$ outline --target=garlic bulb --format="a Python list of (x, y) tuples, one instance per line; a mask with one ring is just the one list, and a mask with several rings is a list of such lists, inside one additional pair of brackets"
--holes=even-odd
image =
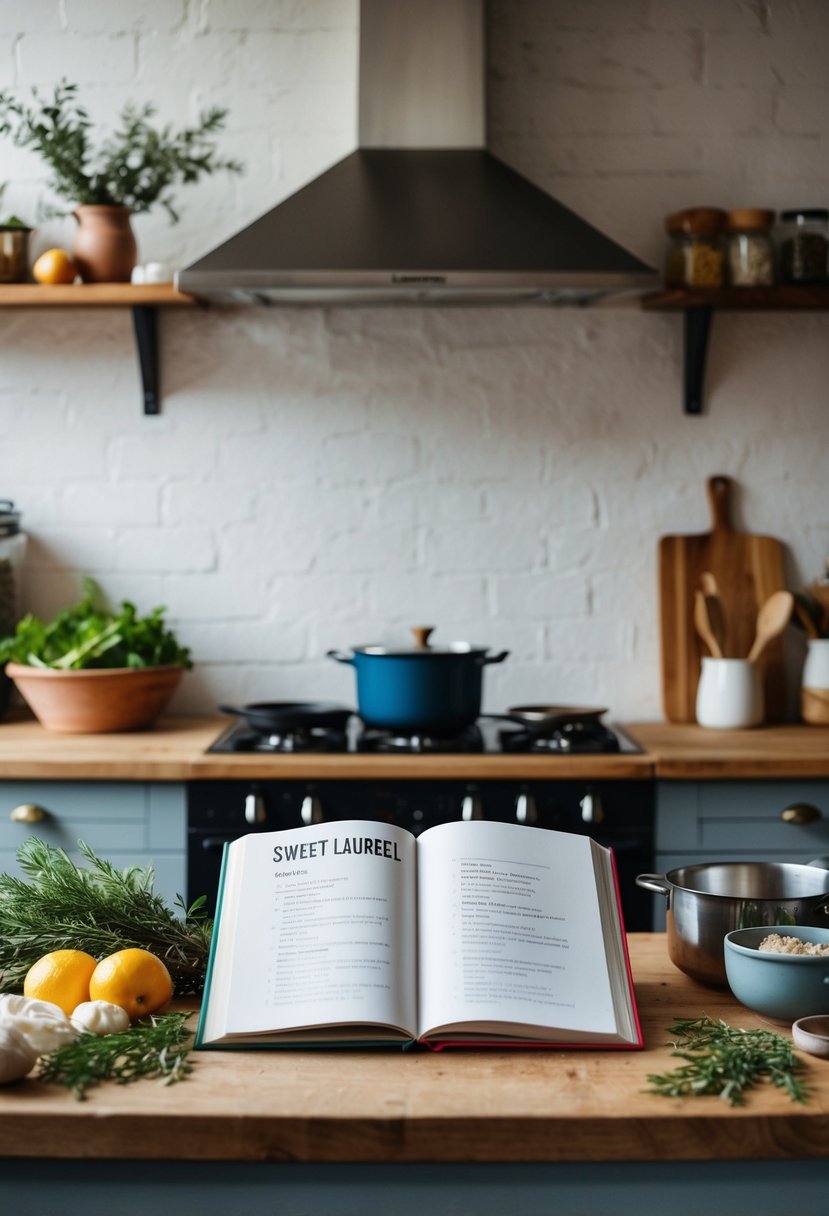
[(10, 1083), (19, 1080), (30, 1072), (34, 1065), (37, 1058), (37, 1053), (30, 1045), (20, 1032), (8, 1026), (0, 1026), (0, 1084)]
[(48, 1053), (78, 1038), (79, 1032), (60, 1008), (50, 1002), (15, 994), (0, 994), (0, 1029), (9, 1028), (15, 1030), (26, 1040), (37, 1055)]
[(75, 1008), (71, 1016), (71, 1023), (77, 1030), (92, 1033), (100, 1036), (127, 1030), (130, 1025), (130, 1016), (121, 1006), (102, 1000), (91, 1000), (80, 1004)]

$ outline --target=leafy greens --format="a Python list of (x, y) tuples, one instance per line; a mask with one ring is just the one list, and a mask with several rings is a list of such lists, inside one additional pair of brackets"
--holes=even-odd
[(0, 640), (0, 663), (12, 661), (35, 667), (71, 670), (90, 668), (142, 668), (167, 665), (178, 665), (188, 669), (192, 667), (189, 650), (179, 645), (174, 635), (166, 626), (163, 618), (165, 609), (159, 606), (142, 618), (132, 603), (123, 601), (116, 615), (95, 605), (95, 588), (91, 580), (85, 580), (85, 596), (79, 603), (60, 612), (48, 623), (30, 613), (18, 622), (14, 634)]

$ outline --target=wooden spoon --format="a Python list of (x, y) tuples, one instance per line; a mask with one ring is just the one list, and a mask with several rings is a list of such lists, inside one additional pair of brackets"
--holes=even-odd
[(796, 621), (804, 631), (809, 639), (815, 640), (821, 636), (822, 612), (820, 604), (811, 596), (807, 593), (795, 593), (794, 600), (794, 616)]
[(716, 578), (711, 572), (705, 571), (699, 576), (706, 603), (709, 626), (723, 657), (727, 653), (726, 638), (726, 627), (724, 607), (720, 597)]
[(718, 658), (723, 658), (722, 649), (714, 632), (709, 615), (707, 598), (701, 590), (696, 590), (694, 600), (694, 623), (698, 633), (708, 648), (712, 656)]
[(779, 635), (790, 621), (794, 605), (794, 597), (791, 592), (781, 590), (772, 594), (763, 604), (758, 612), (756, 636), (747, 658), (751, 662), (756, 661), (768, 643)]

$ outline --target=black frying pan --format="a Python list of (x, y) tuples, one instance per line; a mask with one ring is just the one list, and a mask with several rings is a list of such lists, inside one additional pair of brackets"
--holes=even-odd
[(348, 719), (354, 711), (342, 706), (330, 703), (298, 702), (258, 702), (237, 707), (224, 705), (219, 706), (220, 712), (242, 717), (253, 732), (264, 735), (277, 734), (287, 730), (299, 728), (324, 727), (344, 730)]
[(511, 707), (502, 715), (489, 715), (499, 719), (511, 721), (538, 735), (548, 735), (558, 728), (566, 725), (596, 723), (607, 712), (607, 708), (592, 708), (572, 706), (531, 704)]

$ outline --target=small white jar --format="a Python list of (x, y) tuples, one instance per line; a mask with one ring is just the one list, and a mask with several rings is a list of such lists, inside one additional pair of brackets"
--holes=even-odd
[(748, 728), (758, 725), (763, 719), (764, 707), (762, 686), (757, 665), (747, 659), (718, 658), (703, 656), (701, 662), (702, 667), (696, 697), (696, 716), (698, 724), (704, 727), (718, 729)]
[(801, 716), (805, 722), (818, 725), (829, 725), (829, 638), (809, 639), (807, 653), (802, 673), (801, 704)]

